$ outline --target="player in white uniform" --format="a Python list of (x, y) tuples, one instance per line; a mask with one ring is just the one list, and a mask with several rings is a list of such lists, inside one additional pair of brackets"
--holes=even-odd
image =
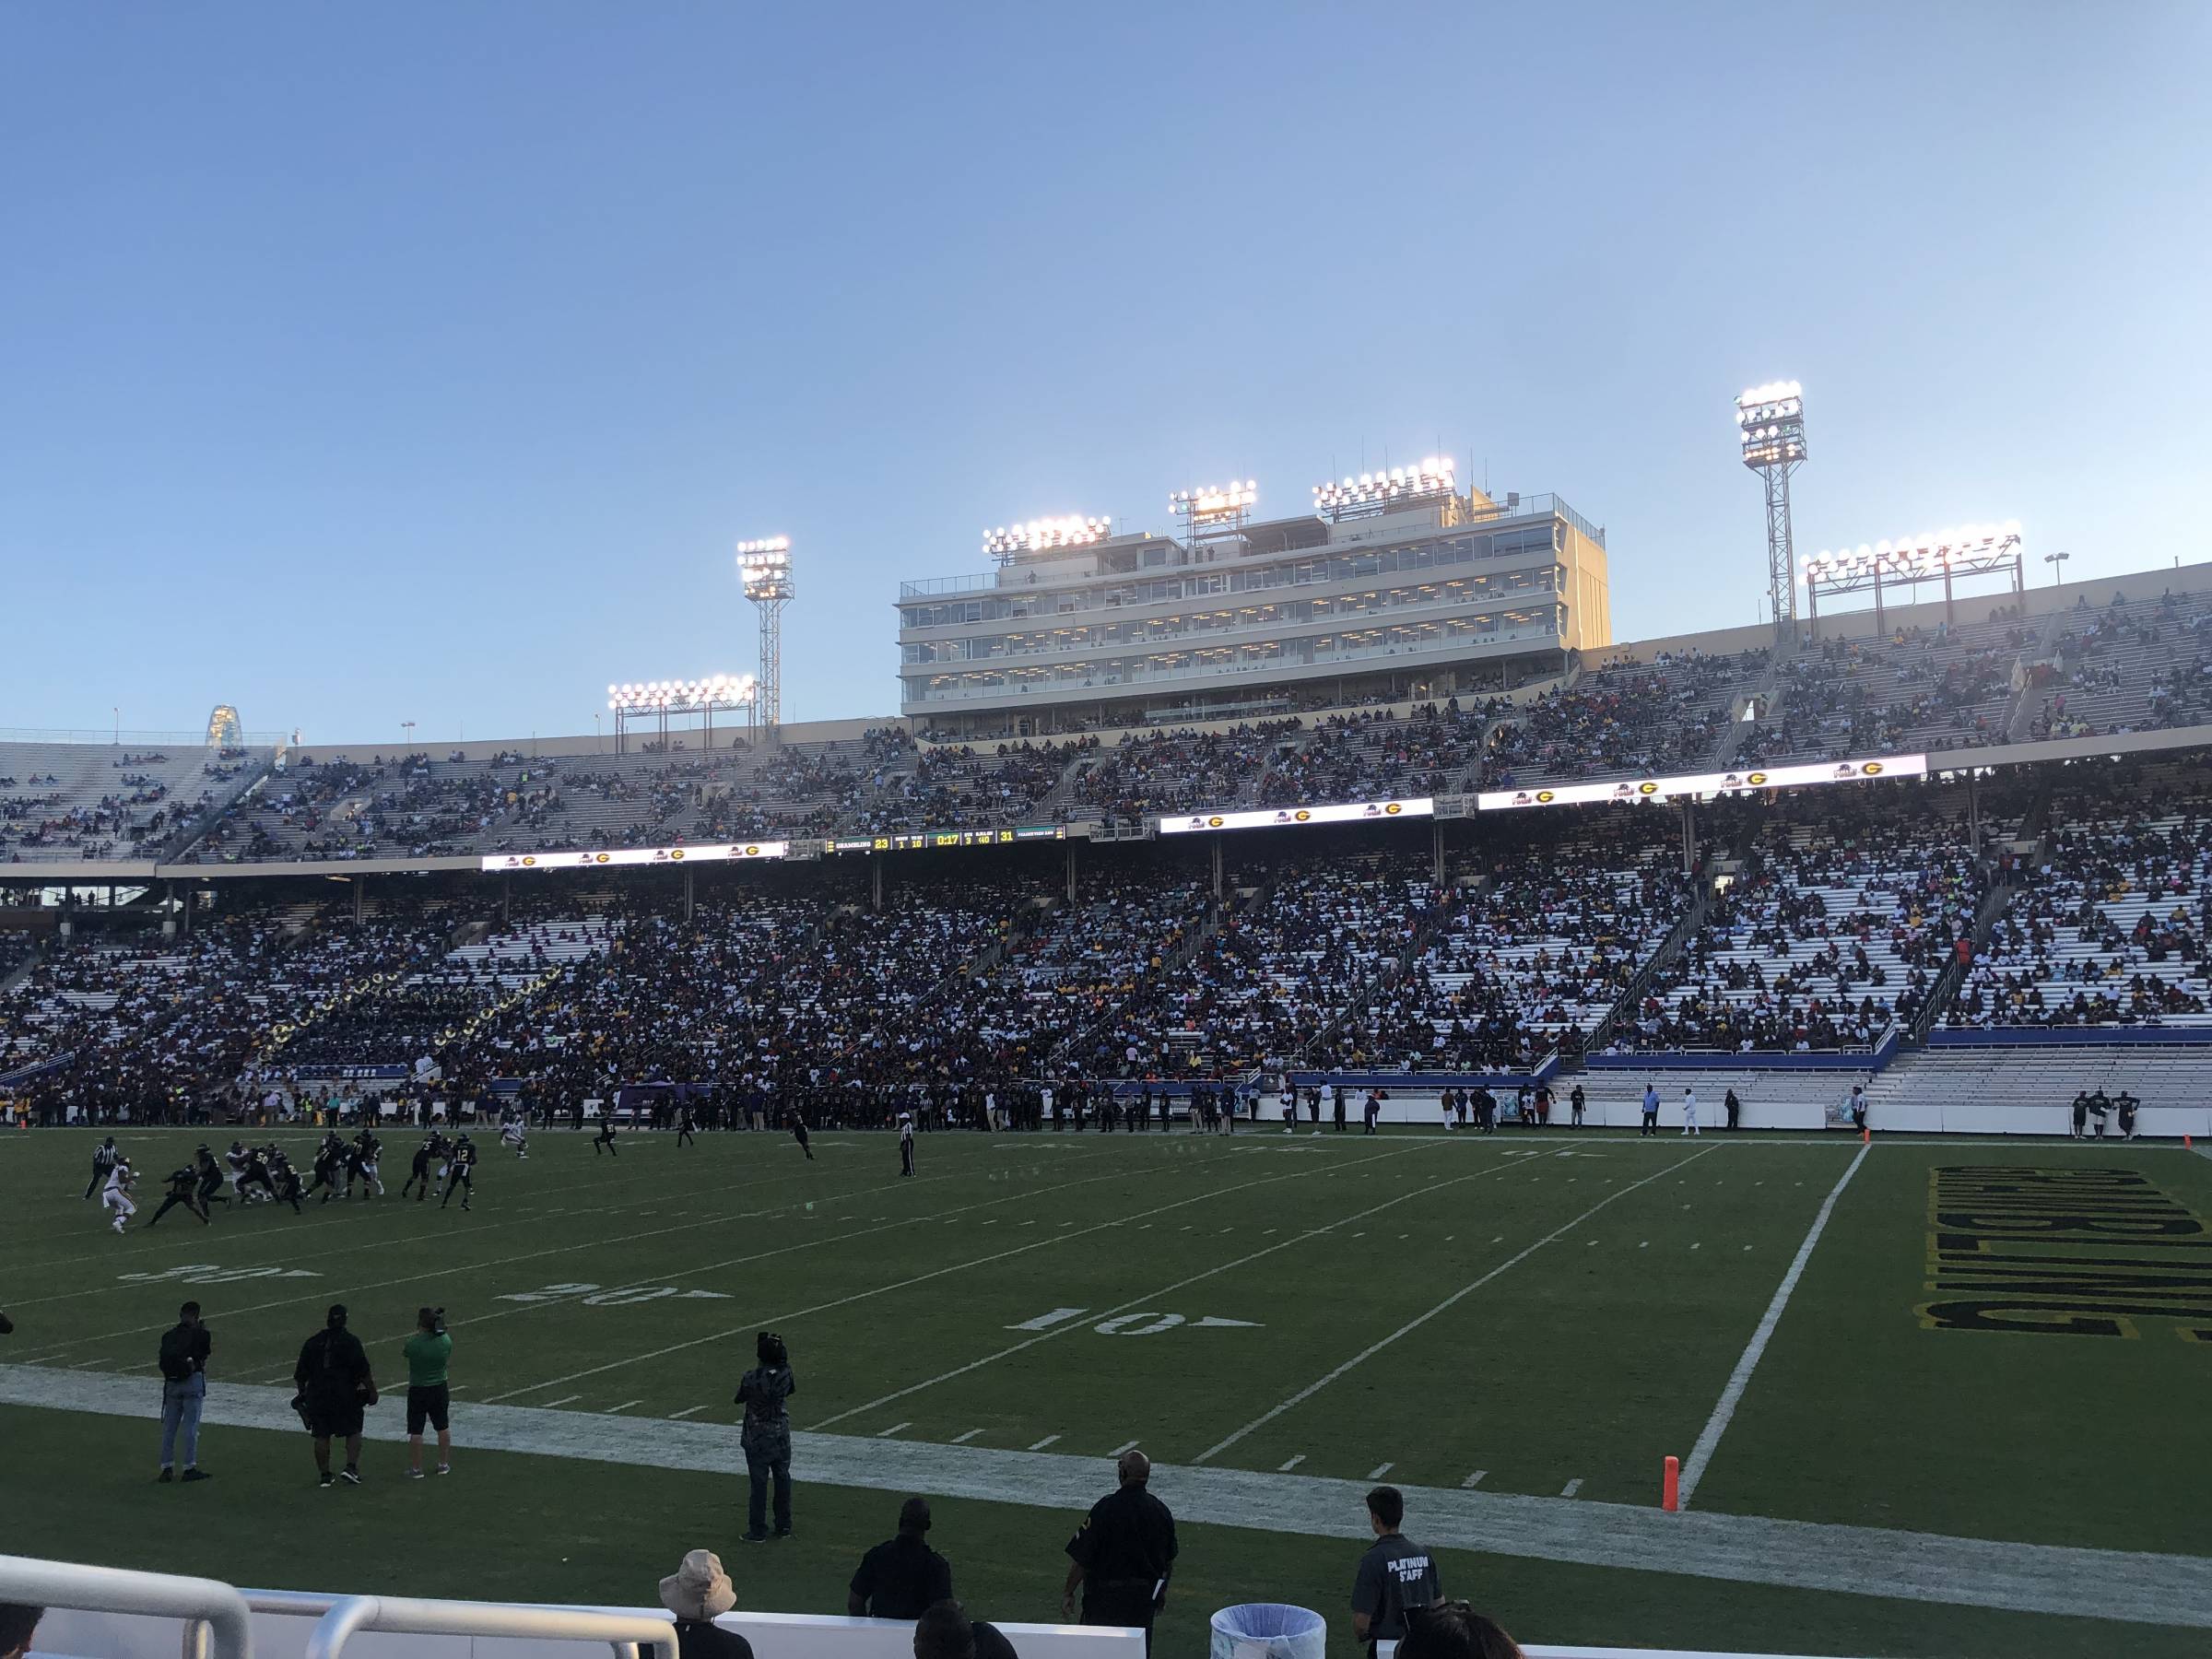
[(102, 1208), (110, 1215), (112, 1230), (120, 1235), (125, 1231), (130, 1218), (135, 1214), (135, 1205), (128, 1194), (135, 1176), (126, 1159), (119, 1158), (109, 1172), (101, 1194)]
[(521, 1113), (510, 1113), (501, 1125), (500, 1137), (503, 1145), (513, 1150), (519, 1159), (526, 1159), (526, 1135)]
[(1684, 1135), (1696, 1135), (1700, 1134), (1698, 1101), (1692, 1088), (1685, 1088), (1683, 1108)]

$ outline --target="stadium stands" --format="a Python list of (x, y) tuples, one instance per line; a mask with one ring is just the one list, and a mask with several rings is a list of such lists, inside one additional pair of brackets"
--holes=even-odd
[(2212, 792), (2197, 778), (2167, 768), (2135, 777), (2124, 790), (2062, 788), (2053, 805), (2043, 854), (2025, 873), (1944, 1016), (1947, 1026), (2211, 1025), (2212, 982), (2205, 959), (2208, 907), (2212, 902)]
[(1959, 829), (1940, 810), (1941, 796), (1930, 791), (1916, 812), (1882, 818), (1808, 806), (1746, 822), (1740, 867), (1712, 896), (1700, 923), (1677, 957), (1662, 966), (1635, 1012), (1614, 1034), (1618, 1048), (1796, 1052), (1873, 1047), (1898, 1023), (1917, 1016), (1953, 954), (1971, 939), (1985, 877)]
[(1492, 743), (1485, 779), (1494, 788), (1704, 771), (1735, 716), (1738, 700), (1760, 684), (1766, 674), (1769, 653), (1759, 651), (1724, 656), (1664, 653), (1649, 663), (1620, 661), (1586, 673), (1571, 684), (1548, 693), (1500, 723)]
[(153, 857), (204, 814), (224, 804), (267, 764), (266, 750), (135, 750), (105, 746), (0, 742), (0, 863)]

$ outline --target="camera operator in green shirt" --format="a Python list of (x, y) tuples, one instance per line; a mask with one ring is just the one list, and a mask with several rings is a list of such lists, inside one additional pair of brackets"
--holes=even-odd
[(437, 1475), (450, 1474), (450, 1453), (448, 1368), (453, 1343), (447, 1332), (443, 1308), (419, 1308), (417, 1331), (405, 1344), (404, 1352), (409, 1378), (406, 1405), (411, 1478), (422, 1479), (423, 1436), (426, 1425), (436, 1430), (438, 1448)]

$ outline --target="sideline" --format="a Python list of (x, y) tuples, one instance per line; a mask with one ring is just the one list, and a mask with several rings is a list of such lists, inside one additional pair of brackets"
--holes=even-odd
[[(1423, 1542), (1456, 1549), (1766, 1585), (2154, 1625), (2212, 1629), (2212, 1559), (1979, 1539), (1705, 1512), (1667, 1514), (1655, 1508), (1449, 1488), (1406, 1488)], [(1108, 1458), (801, 1432), (792, 1438), (800, 1478), (825, 1485), (1019, 1504), (1079, 1513), (1112, 1486)], [(664, 1469), (743, 1475), (738, 1426), (516, 1406), (467, 1406), (455, 1418), (462, 1447)], [(1183, 1521), (1364, 1544), (1372, 1540), (1363, 1500), (1368, 1483), (1317, 1477), (1155, 1464), (1152, 1486)], [(159, 1416), (158, 1394), (142, 1377), (0, 1365), (0, 1403), (150, 1421)], [(287, 1431), (295, 1444), (302, 1439), (286, 1390), (211, 1382), (204, 1419), (208, 1426)], [(370, 1439), (395, 1445), (405, 1440), (404, 1401), (389, 1394), (369, 1412)]]

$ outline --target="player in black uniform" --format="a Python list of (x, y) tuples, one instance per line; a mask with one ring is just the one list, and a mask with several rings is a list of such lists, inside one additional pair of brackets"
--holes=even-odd
[(679, 1147), (692, 1143), (695, 1138), (693, 1119), (688, 1104), (679, 1104), (677, 1111), (677, 1144)]
[(802, 1114), (794, 1109), (792, 1114), (792, 1131), (797, 1143), (805, 1153), (807, 1160), (814, 1161), (814, 1156), (811, 1149), (807, 1126)]
[(900, 1133), (900, 1177), (912, 1177), (914, 1172), (914, 1126), (911, 1113), (900, 1112), (899, 1123)]
[(427, 1195), (433, 1180), (430, 1167), (439, 1158), (440, 1140), (436, 1133), (426, 1135), (412, 1156), (410, 1173), (402, 1189), (403, 1199), (420, 1183), (416, 1194), (418, 1202)]
[(172, 1171), (168, 1178), (169, 1189), (161, 1203), (147, 1224), (150, 1229), (172, 1206), (182, 1205), (205, 1224), (208, 1222), (208, 1215), (196, 1197), (200, 1178), (199, 1170), (194, 1165), (188, 1165)]
[(267, 1171), (275, 1200), (290, 1204), (296, 1215), (300, 1214), (303, 1194), (298, 1172), (280, 1147), (273, 1146), (266, 1152)]
[(448, 1205), (456, 1187), (465, 1189), (463, 1206), (465, 1212), (470, 1208), (473, 1196), (473, 1168), (477, 1159), (476, 1148), (466, 1133), (458, 1136), (449, 1163), (447, 1181), (441, 1199), (441, 1208)]
[(116, 1147), (113, 1136), (106, 1136), (93, 1156), (91, 1178), (83, 1195), (86, 1200), (91, 1199), (104, 1185), (110, 1172), (122, 1157)]
[(257, 1201), (274, 1201), (276, 1194), (265, 1153), (258, 1149), (245, 1149), (241, 1143), (227, 1156), (234, 1161), (233, 1188), (241, 1205)]
[(615, 1145), (615, 1126), (611, 1109), (601, 1117), (598, 1133), (593, 1142), (595, 1157), (604, 1148), (606, 1153), (618, 1156), (618, 1151)]
[(335, 1133), (326, 1135), (317, 1146), (312, 1169), (312, 1176), (302, 1195), (322, 1192), (322, 1202), (327, 1202), (336, 1189), (336, 1176), (343, 1155), (343, 1144)]
[(358, 1134), (349, 1149), (347, 1161), (347, 1190), (349, 1196), (352, 1180), (358, 1175), (362, 1180), (365, 1198), (382, 1197), (385, 1191), (380, 1176), (381, 1140), (365, 1125)]
[(203, 1144), (196, 1149), (195, 1171), (198, 1178), (196, 1196), (204, 1215), (212, 1203), (219, 1202), (228, 1205), (231, 1199), (221, 1192), (226, 1181), (223, 1172), (206, 1146)]

